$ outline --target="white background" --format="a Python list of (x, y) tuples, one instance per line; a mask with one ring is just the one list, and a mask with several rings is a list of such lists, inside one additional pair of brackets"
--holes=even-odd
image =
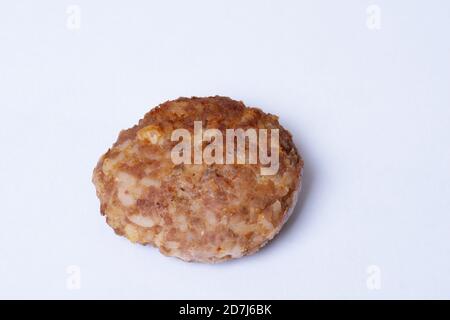
[[(450, 5), (448, 1), (197, 1), (29, 1), (2, 1), (0, 13), (0, 218), (0, 298), (329, 298), (450, 298)], [(217, 265), (187, 263), (163, 256), (154, 248), (135, 245), (114, 234), (101, 217), (90, 175), (98, 158), (115, 140), (119, 131), (136, 123), (153, 105), (182, 96), (206, 96), (226, 95), (280, 116), (281, 123), (291, 131), (305, 161), (304, 190), (293, 216), (278, 238), (256, 255)], [(381, 30), (368, 28), (366, 8), (375, 3), (381, 10)], [(81, 289), (69, 291), (67, 266), (79, 266), (81, 273)], [(75, 29), (66, 10), (71, 3), (81, 8), (81, 29)], [(378, 268), (379, 291), (367, 284), (375, 275), (366, 271), (373, 264)]]

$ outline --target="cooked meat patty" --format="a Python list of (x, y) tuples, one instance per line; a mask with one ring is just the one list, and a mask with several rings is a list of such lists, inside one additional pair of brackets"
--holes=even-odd
[[(164, 103), (148, 112), (135, 126), (120, 133), (117, 141), (100, 159), (94, 171), (93, 179), (101, 205), (99, 209), (115, 232), (134, 242), (156, 246), (163, 254), (180, 258), (187, 261), (218, 262), (254, 253), (278, 233), (288, 218), (295, 204), (301, 181), (303, 162), (294, 145), (290, 133), (280, 125), (276, 116), (265, 113), (259, 109), (247, 107), (242, 103), (229, 98), (216, 96), (203, 98), (182, 98)], [(223, 136), (224, 146), (227, 129), (267, 129), (268, 145), (276, 147), (266, 154), (277, 152), (279, 164), (275, 173), (263, 175), (262, 168), (268, 166), (259, 160), (252, 164), (248, 157), (244, 163), (230, 163), (225, 160), (213, 163), (195, 160), (195, 154), (186, 155), (188, 148), (178, 154), (190, 159), (182, 164), (173, 160), (173, 150), (181, 141), (172, 139), (174, 130), (181, 129), (195, 137), (195, 122), (200, 123), (204, 132), (208, 129), (217, 129)], [(223, 140), (216, 137), (206, 142), (202, 141), (196, 150), (204, 151), (211, 142)], [(279, 143), (270, 140), (270, 131), (278, 131)], [(252, 143), (245, 143), (245, 151), (249, 154)], [(231, 141), (238, 146), (237, 138), (233, 137)], [(223, 160), (229, 150), (224, 147)]]

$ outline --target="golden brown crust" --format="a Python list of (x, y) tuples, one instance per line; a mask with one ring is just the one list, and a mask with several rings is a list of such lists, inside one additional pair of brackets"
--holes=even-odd
[[(100, 210), (116, 233), (138, 243), (155, 245), (164, 254), (177, 257), (187, 261), (217, 262), (253, 253), (276, 235), (288, 218), (289, 209), (293, 207), (300, 182), (303, 162), (295, 147), (290, 134), (278, 122), (277, 117), (267, 114), (256, 108), (248, 108), (242, 103), (229, 98), (216, 96), (204, 98), (182, 98), (164, 103), (147, 113), (138, 125), (121, 132), (117, 141), (100, 159), (94, 171), (93, 179), (101, 205)], [(225, 130), (235, 128), (280, 129), (279, 169), (276, 175), (260, 175), (260, 164), (173, 164), (169, 153), (177, 143), (170, 140), (174, 129), (184, 128), (193, 133), (194, 121), (202, 121), (204, 129), (210, 128), (219, 129), (225, 134)]]

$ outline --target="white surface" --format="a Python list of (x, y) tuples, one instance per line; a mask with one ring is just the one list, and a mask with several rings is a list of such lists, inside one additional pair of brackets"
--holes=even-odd
[[(0, 12), (0, 107), (1, 173), (0, 298), (401, 298), (450, 298), (450, 40), (450, 5), (448, 1), (157, 1), (76, 1), (81, 9), (81, 29), (75, 30), (66, 27), (68, 1), (5, 1)], [(99, 213), (99, 205), (91, 180), (91, 172), (99, 156), (113, 143), (120, 129), (132, 126), (150, 107), (179, 96), (204, 96), (217, 94), (230, 96), (280, 116), (281, 123), (292, 132), (306, 162), (303, 192), (293, 217), (278, 238), (256, 255), (220, 265), (190, 264), (162, 256), (156, 249), (134, 245), (113, 233)], [(375, 2), (381, 9), (381, 30), (371, 30), (366, 25), (366, 8)], [(78, 265), (81, 271), (81, 290), (67, 290), (67, 266)], [(381, 272), (381, 289), (371, 290), (366, 286), (368, 266), (377, 265)]]

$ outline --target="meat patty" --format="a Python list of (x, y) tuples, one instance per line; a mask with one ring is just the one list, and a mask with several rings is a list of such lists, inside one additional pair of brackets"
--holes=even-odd
[[(151, 110), (132, 128), (122, 131), (114, 144), (100, 159), (93, 173), (93, 181), (101, 204), (100, 211), (117, 234), (125, 236), (133, 242), (156, 246), (163, 254), (180, 258), (186, 261), (218, 262), (254, 253), (278, 233), (288, 218), (295, 204), (300, 185), (303, 162), (295, 147), (290, 133), (280, 125), (276, 116), (265, 113), (259, 109), (247, 107), (241, 102), (225, 97), (216, 96), (203, 98), (193, 97), (168, 101)], [(195, 155), (179, 154), (192, 161), (181, 163), (174, 161), (173, 153), (180, 140), (173, 140), (174, 130), (181, 129), (195, 137), (195, 123), (200, 124), (204, 132), (209, 129), (218, 129), (214, 132), (223, 133), (223, 142), (229, 129), (257, 130), (266, 129), (268, 133), (277, 131), (279, 136), (277, 144), (269, 139), (268, 145), (276, 147), (267, 154), (278, 153), (278, 166), (276, 172), (265, 175), (261, 168), (268, 167), (259, 160), (253, 164), (248, 159), (243, 163), (220, 161), (213, 163), (195, 160)], [(215, 138), (202, 142), (195, 147), (195, 138), (191, 150), (204, 151)], [(251, 143), (245, 143), (246, 155), (251, 149)], [(225, 153), (230, 151), (224, 147), (223, 159), (227, 159)], [(234, 137), (232, 143), (238, 140)]]

